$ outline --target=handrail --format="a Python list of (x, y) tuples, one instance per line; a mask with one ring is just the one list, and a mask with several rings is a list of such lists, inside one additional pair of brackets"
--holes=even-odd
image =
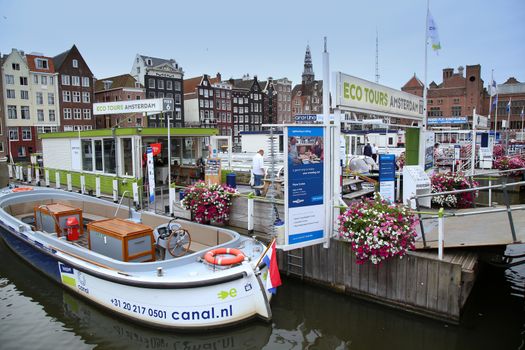
[(454, 194), (477, 191), (482, 190), (500, 188), (505, 188), (510, 186), (525, 185), (525, 181), (519, 181), (521, 182), (507, 183), (497, 185), (478, 187), (471, 188), (451, 191), (439, 192), (424, 194), (419, 195), (415, 195), (409, 198), (411, 200), (418, 198), (432, 197), (436, 196)]

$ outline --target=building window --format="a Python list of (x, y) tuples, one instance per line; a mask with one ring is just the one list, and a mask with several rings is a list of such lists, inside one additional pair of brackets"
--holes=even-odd
[(34, 84), (38, 84), (38, 75), (33, 75), (33, 82)]
[(175, 90), (177, 91), (181, 91), (181, 83), (180, 81), (176, 81), (174, 82)]
[(70, 76), (68, 75), (63, 75), (61, 76), (62, 84), (63, 85), (70, 85)]
[(162, 80), (158, 80), (158, 89), (164, 89), (164, 81)]
[(16, 94), (15, 90), (8, 89), (7, 88), (6, 93), (7, 98), (15, 99), (16, 98)]
[(25, 157), (26, 155), (26, 147), (24, 146), (20, 146), (18, 149), (18, 156), (21, 157)]
[(79, 108), (74, 108), (73, 111), (73, 118), (76, 120), (80, 120), (81, 118), (81, 109)]
[(85, 171), (92, 171), (93, 169), (93, 158), (92, 145), (92, 141), (90, 140), (83, 140), (81, 141), (82, 153), (82, 169)]
[(66, 125), (65, 124), (64, 129), (65, 132), (70, 131), (74, 131), (74, 129), (72, 125)]
[(8, 113), (8, 119), (17, 119), (17, 106), (12, 105), (8, 105), (7, 107)]
[(80, 92), (78, 91), (73, 91), (73, 102), (78, 102), (76, 103), (80, 102)]
[(179, 94), (175, 94), (174, 96), (174, 100), (176, 104), (180, 104), (181, 102), (181, 95)]
[(166, 88), (167, 90), (171, 90), (173, 89), (173, 85), (172, 81), (166, 81)]
[(20, 77), (20, 85), (26, 86), (28, 85), (28, 81), (27, 77)]
[(153, 78), (149, 78), (148, 81), (148, 87), (151, 88), (155, 88), (155, 79)]
[(148, 98), (155, 98), (155, 92), (151, 91), (149, 91), (148, 94)]
[(116, 166), (115, 139), (104, 139), (103, 142), (103, 148), (104, 168), (104, 172), (106, 173), (115, 174)]
[(56, 121), (55, 110), (49, 110), (49, 121), (52, 122)]
[(53, 76), (49, 76), (49, 83), (50, 85), (54, 85), (54, 77)]
[(90, 93), (88, 92), (82, 92), (82, 102), (85, 103), (90, 103)]
[(18, 128), (13, 128), (15, 129), (9, 129), (9, 140), (12, 141), (18, 141), (19, 139), (18, 132)]
[(14, 84), (14, 77), (15, 76), (6, 74), (5, 77), (5, 83), (8, 84)]
[(30, 111), (29, 106), (21, 106), (21, 119), (29, 120), (30, 118)]
[(133, 156), (132, 139), (130, 138), (124, 138), (122, 139), (121, 140), (121, 148), (122, 170), (122, 175), (131, 176), (135, 175), (134, 174), (133, 169), (133, 159), (132, 154)]
[(85, 125), (84, 128), (84, 130), (92, 130), (92, 125)]
[(4, 152), (5, 151), (4, 148), (4, 143), (2, 142), (0, 142), (0, 152)]
[(461, 106), (452, 106), (452, 116), (461, 116)]
[(42, 105), (43, 103), (43, 93), (41, 92), (36, 92), (36, 104), (38, 105)]
[(42, 69), (48, 69), (48, 61), (47, 59), (43, 59), (37, 58), (36, 60), (36, 64), (37, 68)]
[(73, 59), (72, 62), (73, 69), (74, 68), (78, 68), (78, 61), (77, 59)]
[(47, 85), (47, 76), (41, 76), (41, 85)]
[(82, 86), (85, 87), (89, 87), (90, 85), (90, 78), (88, 77), (82, 77)]
[(54, 93), (48, 93), (48, 105), (54, 105), (55, 103)]
[(65, 119), (70, 119), (68, 120), (72, 119), (72, 117), (71, 108), (64, 108), (63, 113), (64, 120)]
[(91, 118), (91, 110), (89, 109), (83, 109), (83, 119), (88, 120), (92, 119)]
[(75, 86), (80, 86), (80, 77), (78, 76), (73, 76), (71, 77), (72, 81), (72, 85)]
[(30, 141), (32, 140), (31, 127), (22, 127), (22, 140), (25, 141)]
[(40, 109), (38, 109), (37, 112), (37, 120), (41, 122), (45, 121), (44, 120), (44, 110)]
[(103, 155), (102, 140), (94, 140), (94, 149), (95, 167), (95, 171), (103, 171)]
[(19, 71), (20, 69), (20, 65), (17, 63), (12, 63), (12, 69), (15, 70)]
[(21, 99), (29, 100), (29, 92), (24, 90), (22, 90), (20, 91), (21, 95)]
[(64, 89), (63, 94), (63, 102), (70, 102), (71, 100), (71, 92), (69, 91), (65, 91)]

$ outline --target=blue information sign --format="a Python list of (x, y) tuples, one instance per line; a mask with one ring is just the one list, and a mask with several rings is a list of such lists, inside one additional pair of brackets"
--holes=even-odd
[(396, 168), (395, 161), (395, 154), (379, 154), (379, 181), (395, 181), (395, 172)]
[(325, 215), (324, 202), (324, 171), (323, 167), (324, 153), (324, 129), (320, 127), (289, 127), (287, 133), (287, 207), (287, 245), (299, 244), (314, 240), (324, 238), (324, 219)]

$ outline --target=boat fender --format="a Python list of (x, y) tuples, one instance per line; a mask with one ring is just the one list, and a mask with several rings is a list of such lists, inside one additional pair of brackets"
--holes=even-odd
[(19, 192), (31, 191), (34, 189), (31, 187), (19, 187), (12, 189), (13, 194), (14, 193)]
[[(243, 253), (239, 250), (234, 248), (219, 248), (208, 251), (204, 256), (205, 261), (211, 264), (224, 266), (238, 264), (244, 261), (245, 257)], [(233, 255), (233, 257), (217, 257), (217, 255)]]

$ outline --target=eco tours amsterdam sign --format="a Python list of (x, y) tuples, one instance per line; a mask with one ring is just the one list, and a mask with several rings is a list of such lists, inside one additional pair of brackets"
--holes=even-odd
[(151, 99), (139, 100), (123, 101), (100, 103), (93, 103), (93, 114), (96, 115), (119, 114), (132, 113), (152, 113), (169, 112), (173, 111), (174, 102), (172, 98), (161, 98), (157, 99)]
[(336, 87), (336, 106), (344, 110), (349, 110), (366, 113), (379, 113), (396, 117), (401, 117), (419, 120), (423, 119), (423, 100), (418, 96), (407, 93), (339, 72), (337, 72), (335, 77)]

